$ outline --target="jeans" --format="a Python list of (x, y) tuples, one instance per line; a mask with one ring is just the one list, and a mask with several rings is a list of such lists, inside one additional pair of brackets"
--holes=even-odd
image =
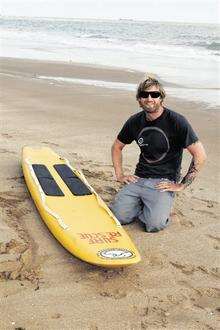
[(162, 181), (168, 180), (169, 179), (139, 178), (136, 183), (131, 183), (127, 184), (120, 190), (116, 196), (114, 202), (110, 206), (110, 208), (121, 224), (127, 224), (133, 222), (137, 218), (144, 223), (147, 232), (155, 232), (165, 228), (169, 223), (169, 218), (174, 198), (174, 193), (168, 191), (162, 192), (155, 188), (155, 185)]

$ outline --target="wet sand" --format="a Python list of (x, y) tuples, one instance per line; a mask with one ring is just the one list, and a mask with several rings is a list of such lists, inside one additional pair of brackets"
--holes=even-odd
[[(137, 108), (134, 92), (90, 86), (45, 81), (37, 79), (38, 75), (58, 76), (135, 83), (141, 79), (142, 73), (122, 70), (63, 63), (8, 59), (3, 58), (1, 62), (1, 123), (0, 222), (1, 236), (5, 232), (4, 243), (0, 244), (0, 329), (154, 329), (216, 329), (220, 311), (219, 298), (219, 248), (220, 250), (218, 182), (219, 159), (217, 155), (219, 131), (218, 125), (219, 115), (215, 110), (207, 110), (205, 105), (167, 97), (167, 106), (187, 117), (197, 132), (207, 151), (208, 157), (206, 165), (196, 182), (183, 192), (177, 195), (172, 215), (172, 223), (166, 230), (154, 234), (146, 233), (138, 222), (124, 227), (141, 252), (142, 261), (135, 266), (111, 270), (104, 269), (87, 264), (77, 259), (67, 252), (52, 236), (40, 218), (25, 186), (20, 164), (22, 146), (26, 145), (47, 146), (68, 159), (72, 165), (82, 170), (90, 183), (108, 204), (113, 198), (120, 186), (115, 180), (111, 162), (110, 149), (112, 143), (123, 123)], [(124, 164), (127, 173), (132, 172), (137, 161), (138, 151), (136, 145), (133, 144), (125, 149)], [(188, 168), (190, 158), (185, 155), (183, 165), (183, 173)]]

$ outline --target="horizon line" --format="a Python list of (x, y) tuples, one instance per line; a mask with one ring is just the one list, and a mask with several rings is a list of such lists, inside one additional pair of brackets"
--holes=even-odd
[(195, 21), (197, 22), (189, 21), (179, 21), (159, 20), (150, 20), (138, 18), (125, 18), (121, 17), (117, 18), (112, 18), (102, 17), (104, 18), (96, 17), (68, 17), (48, 16), (30, 16), (32, 15), (27, 16), (13, 15), (8, 15), (0, 14), (0, 18), (10, 18), (37, 19), (42, 19), (67, 20), (91, 20), (96, 21), (94, 20), (113, 21), (131, 21), (146, 22), (165, 23), (187, 24), (197, 24), (216, 25), (220, 25), (220, 23), (216, 22), (207, 22)]

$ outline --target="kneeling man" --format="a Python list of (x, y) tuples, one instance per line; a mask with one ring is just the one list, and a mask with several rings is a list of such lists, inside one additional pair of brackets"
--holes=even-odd
[[(125, 123), (118, 135), (112, 147), (112, 158), (117, 181), (126, 185), (119, 191), (110, 207), (114, 214), (122, 224), (127, 224), (138, 218), (145, 226), (147, 232), (156, 232), (165, 228), (169, 223), (169, 218), (175, 192), (181, 191), (191, 184), (200, 170), (206, 158), (205, 150), (191, 126), (184, 116), (165, 107), (163, 102), (166, 95), (163, 87), (159, 81), (150, 77), (148, 77), (139, 84), (137, 91), (136, 98), (142, 110), (129, 118)], [(125, 146), (133, 142), (135, 140), (140, 149), (140, 157), (134, 174), (128, 175), (124, 175), (122, 165), (122, 151)], [(183, 149), (186, 149), (192, 156), (192, 160), (186, 175), (180, 181), (180, 173)]]

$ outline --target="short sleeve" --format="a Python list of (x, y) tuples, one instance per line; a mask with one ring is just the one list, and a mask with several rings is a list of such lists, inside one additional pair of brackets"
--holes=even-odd
[(125, 144), (131, 144), (134, 139), (134, 137), (132, 131), (131, 119), (129, 118), (125, 123), (118, 135), (117, 137), (119, 141), (120, 141)]
[(180, 143), (183, 148), (187, 148), (190, 145), (198, 141), (199, 140), (198, 137), (194, 131), (192, 127), (185, 117), (181, 116), (180, 120), (177, 126), (177, 128), (179, 132)]

